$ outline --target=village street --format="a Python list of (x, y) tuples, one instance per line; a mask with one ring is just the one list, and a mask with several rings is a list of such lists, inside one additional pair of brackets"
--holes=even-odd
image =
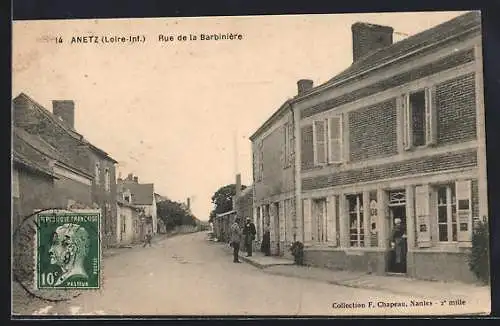
[(228, 250), (224, 250), (224, 244), (206, 241), (207, 234), (202, 232), (164, 239), (156, 242), (149, 248), (137, 247), (125, 250), (121, 253), (104, 259), (104, 273), (105, 277), (103, 288), (98, 292), (87, 292), (69, 302), (55, 303), (48, 302), (41, 306), (32, 308), (31, 312), (40, 315), (120, 315), (124, 314), (141, 315), (177, 315), (181, 314), (208, 315), (334, 315), (359, 313), (372, 314), (387, 312), (396, 313), (398, 309), (332, 309), (332, 304), (378, 302), (409, 302), (412, 298), (376, 290), (359, 289), (329, 284), (312, 280), (270, 274), (247, 263), (234, 264)]

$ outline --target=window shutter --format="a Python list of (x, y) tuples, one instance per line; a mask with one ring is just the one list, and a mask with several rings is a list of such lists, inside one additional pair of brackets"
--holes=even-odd
[(294, 140), (294, 130), (293, 125), (294, 124), (290, 123), (288, 125), (288, 134), (289, 148), (289, 152), (288, 161), (290, 166), (293, 162), (293, 158), (295, 150), (294, 145), (295, 147)]
[(412, 130), (411, 125), (412, 127), (411, 111), (409, 99), (409, 94), (405, 94), (402, 99), (403, 123), (403, 147), (406, 151), (407, 150), (411, 149), (413, 142)]
[(286, 168), (287, 162), (287, 124), (285, 123), (281, 128), (282, 131), (283, 141), (281, 148), (281, 163), (283, 168)]
[(286, 224), (285, 226), (286, 211), (285, 213), (286, 206), (284, 201), (280, 201), (279, 206), (280, 207), (279, 212), (279, 238), (280, 242), (285, 241), (285, 230)]
[(328, 135), (329, 149), (328, 147), (329, 161), (331, 163), (340, 163), (342, 160), (342, 119), (341, 115), (336, 117), (333, 117), (328, 120), (329, 123), (328, 128)]
[(326, 211), (327, 217), (327, 239), (328, 243), (332, 244), (336, 243), (336, 200), (335, 196), (331, 196), (327, 198), (327, 207)]
[(309, 199), (304, 199), (303, 202), (303, 213), (304, 227), (303, 225), (304, 233), (304, 243), (308, 243), (311, 242), (312, 238), (311, 221), (311, 200)]
[(435, 87), (432, 88), (426, 88), (425, 90), (426, 94), (425, 98), (426, 104), (425, 102), (426, 118), (426, 145), (434, 145), (437, 140), (437, 110), (435, 100)]
[(457, 236), (459, 244), (459, 246), (470, 246), (472, 239), (472, 225), (471, 188), (471, 180), (464, 180), (462, 181), (456, 181), (455, 185), (456, 189), (457, 220), (458, 222), (458, 232)]
[(326, 120), (317, 120), (319, 121), (314, 121), (313, 126), (313, 131), (314, 153), (314, 160), (316, 165), (325, 164), (327, 159), (326, 155), (327, 153), (327, 149), (326, 144), (327, 146), (326, 131)]
[(429, 198), (430, 194), (428, 185), (424, 185), (422, 186), (417, 186), (415, 189), (415, 203), (417, 231), (417, 243), (418, 247), (423, 248), (430, 247), (431, 245), (430, 215), (430, 202)]

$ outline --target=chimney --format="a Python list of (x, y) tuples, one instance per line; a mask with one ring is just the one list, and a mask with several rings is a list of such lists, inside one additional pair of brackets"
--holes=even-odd
[(133, 179), (133, 175), (134, 174), (130, 173), (127, 175), (127, 179), (125, 180), (129, 181), (132, 181)]
[(134, 176), (133, 179), (135, 183), (138, 183), (138, 176)]
[(351, 27), (352, 33), (353, 55), (353, 62), (357, 61), (361, 58), (381, 48), (392, 45), (393, 41), (393, 28), (391, 27), (360, 22), (356, 22)]
[(305, 93), (313, 88), (313, 81), (308, 79), (302, 79), (297, 82), (298, 91), (298, 95), (301, 95)]
[(52, 101), (53, 107), (53, 114), (57, 117), (61, 119), (63, 121), (69, 126), (74, 129), (74, 101), (70, 100), (54, 100)]
[(188, 197), (186, 203), (187, 209), (189, 212), (190, 208), (190, 197)]
[(237, 174), (236, 177), (236, 194), (234, 195), (239, 196), (241, 192), (241, 174)]

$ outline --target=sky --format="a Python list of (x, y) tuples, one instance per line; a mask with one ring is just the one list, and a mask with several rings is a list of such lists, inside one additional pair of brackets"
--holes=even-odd
[[(155, 192), (174, 200), (184, 202), (190, 196), (192, 212), (201, 220), (208, 220), (213, 192), (222, 186), (235, 182), (235, 173), (241, 173), (243, 185), (252, 184), (252, 160), (250, 136), (289, 98), (297, 93), (297, 79), (312, 79), (315, 85), (320, 85), (352, 64), (352, 39), (350, 25), (360, 21), (394, 27), (395, 42), (458, 16), (464, 12), (429, 12), (416, 13), (339, 14), (221, 17), (35, 21), (17, 21), (13, 23), (13, 98), (23, 91), (51, 112), (52, 100), (73, 100), (75, 104), (75, 129), (93, 144), (109, 153), (118, 162), (117, 171), (124, 177), (129, 173), (137, 175), (140, 183), (154, 183)], [(72, 37), (85, 36), (108, 37), (137, 35), (145, 38), (145, 43), (103, 43), (71, 44)], [(242, 34), (242, 40), (202, 41), (199, 34)], [(159, 42), (159, 34), (174, 37), (174, 41)], [(178, 35), (187, 35), (188, 41), (177, 41)], [(195, 42), (188, 39), (190, 34), (199, 36)], [(55, 42), (60, 36), (62, 43)]]

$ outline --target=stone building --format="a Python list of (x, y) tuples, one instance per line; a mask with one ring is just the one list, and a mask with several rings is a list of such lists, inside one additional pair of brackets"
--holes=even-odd
[[(294, 134), (295, 122), (291, 103), (288, 99), (251, 137), (253, 158), (253, 197), (254, 205), (253, 210), (254, 220), (257, 230), (257, 243), (261, 242), (264, 226), (269, 223), (271, 232), (271, 255), (281, 255), (285, 254), (290, 243), (300, 238), (301, 230), (296, 218), (295, 209), (296, 189), (295, 182), (296, 178), (295, 163), (295, 139)], [(298, 84), (300, 93), (311, 84), (308, 80), (301, 80)]]
[(109, 155), (86, 140), (83, 135), (77, 132), (74, 125), (75, 121), (74, 116), (75, 109), (73, 101), (53, 101), (53, 112), (49, 111), (26, 94), (22, 93), (13, 100), (13, 122), (15, 127), (41, 139), (52, 148), (51, 155), (55, 155), (54, 150), (58, 153), (58, 157), (53, 157), (55, 164), (53, 168), (54, 172), (60, 176), (56, 183), (56, 204), (60, 207), (68, 207), (74, 205), (99, 207), (102, 211), (102, 237), (104, 246), (112, 245), (116, 238), (116, 196), (115, 161)]

